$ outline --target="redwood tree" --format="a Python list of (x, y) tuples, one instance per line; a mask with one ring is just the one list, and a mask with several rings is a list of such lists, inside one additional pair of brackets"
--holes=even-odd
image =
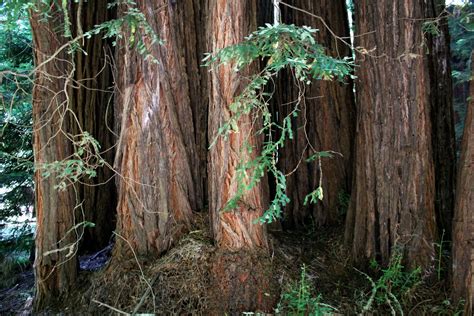
[[(286, 206), (285, 227), (297, 227), (308, 223), (310, 217), (317, 226), (336, 222), (345, 210), (340, 202), (350, 191), (352, 168), (352, 151), (355, 111), (352, 82), (344, 84), (338, 82), (315, 80), (309, 86), (301, 87), (294, 79), (291, 73), (286, 72), (280, 76), (275, 97), (278, 117), (283, 119), (292, 111), (302, 89), (306, 92), (299, 105), (300, 112), (293, 120), (295, 135), (280, 152), (280, 166), (285, 173), (291, 173), (287, 180), (288, 194), (291, 202)], [(317, 41), (327, 49), (327, 54), (339, 58), (351, 56), (350, 46), (334, 36), (349, 37), (349, 28), (345, 0), (310, 1), (306, 0), (287, 1), (293, 8), (281, 4), (282, 22), (287, 24), (304, 25), (319, 29), (316, 35)], [(303, 205), (306, 195), (319, 186), (320, 177), (322, 177), (322, 186), (324, 190), (324, 199), (316, 204)], [(306, 159), (317, 151), (336, 151), (332, 159), (321, 159), (321, 171), (317, 162), (306, 163)], [(325, 25), (314, 14), (324, 20)]]
[[(76, 51), (74, 61), (76, 70), (74, 74), (75, 89), (71, 89), (69, 93), (70, 103), (78, 121), (72, 132), (77, 135), (82, 131), (86, 131), (99, 142), (101, 147), (100, 154), (110, 167), (113, 163), (115, 139), (113, 135), (113, 88), (112, 66), (113, 52), (112, 47), (100, 34), (80, 41), (81, 49)], [(116, 202), (115, 184), (113, 180), (114, 172), (109, 166), (96, 169), (96, 176), (91, 178), (85, 177), (78, 189), (79, 199), (82, 203), (80, 211), (76, 212), (76, 221), (84, 220), (94, 223), (95, 227), (86, 229), (81, 240), (82, 248), (86, 251), (93, 251), (103, 248), (109, 243), (112, 232), (115, 228)], [(69, 7), (72, 14), (72, 30), (73, 36), (80, 36), (82, 32), (89, 31), (97, 25), (114, 18), (114, 11), (107, 8), (107, 1), (82, 1), (78, 3), (71, 2)]]
[[(268, 184), (263, 180), (252, 189), (245, 192), (233, 210), (224, 210), (227, 203), (237, 192), (236, 173), (240, 160), (252, 157), (241, 157), (241, 150), (246, 142), (257, 149), (250, 155), (255, 155), (262, 141), (261, 137), (255, 135), (258, 129), (258, 121), (253, 129), (251, 116), (243, 116), (239, 121), (239, 132), (230, 134), (226, 141), (221, 136), (210, 150), (208, 160), (209, 198), (209, 207), (212, 229), (216, 245), (220, 250), (213, 265), (213, 276), (219, 299), (218, 311), (237, 312), (260, 310), (266, 311), (271, 309), (274, 298), (267, 298), (264, 293), (270, 293), (268, 277), (265, 273), (264, 261), (268, 251), (267, 234), (264, 226), (255, 222), (268, 206)], [(214, 52), (220, 49), (240, 42), (256, 28), (256, 2), (251, 0), (231, 1), (211, 0), (209, 7), (210, 14), (208, 31), (210, 36), (209, 50)], [(214, 140), (218, 134), (218, 130), (229, 118), (231, 114), (229, 106), (242, 90), (246, 82), (244, 78), (258, 70), (254, 63), (241, 73), (234, 72), (231, 65), (222, 65), (211, 73), (210, 79), (209, 128), (209, 139)], [(258, 253), (264, 254), (260, 257), (251, 257)]]
[[(447, 18), (442, 16), (445, 8), (443, 0), (428, 1), (425, 10), (425, 15), (429, 17), (437, 17), (434, 31), (425, 31), (428, 59), (428, 68), (430, 76), (430, 104), (432, 127), (432, 137), (433, 155), (435, 167), (435, 186), (436, 194), (435, 203), (437, 226), (443, 239), (451, 240), (451, 235), (455, 192), (456, 166), (456, 146), (452, 80), (451, 73), (451, 63), (450, 42)], [(427, 30), (432, 22), (427, 21), (424, 25)]]
[[(34, 149), (35, 165), (38, 166), (67, 158), (72, 152), (72, 146), (65, 133), (59, 131), (69, 126), (69, 116), (63, 117), (66, 106), (67, 95), (63, 90), (67, 86), (66, 79), (71, 70), (70, 57), (64, 49), (48, 63), (47, 59), (64, 44), (67, 39), (53, 31), (63, 22), (62, 14), (57, 7), (53, 6), (50, 18), (46, 21), (40, 22), (40, 12), (32, 11), (31, 22), (35, 52), (35, 65), (40, 66), (37, 72), (33, 93)], [(35, 272), (36, 282), (36, 307), (40, 309), (56, 297), (68, 292), (76, 279), (77, 264), (75, 254), (76, 235), (73, 231), (67, 234), (74, 225), (74, 207), (76, 203), (76, 198), (72, 187), (58, 192), (55, 188), (59, 181), (53, 176), (45, 178), (42, 170), (35, 170), (35, 206), (37, 219)]]
[[(473, 243), (474, 221), (474, 216), (472, 212), (472, 207), (474, 204), (474, 106), (474, 85), (471, 80), (470, 89), (470, 93), (471, 99), (468, 105), (463, 138), (461, 146), (461, 154), (458, 173), (455, 208), (453, 226), (453, 296), (456, 301), (463, 299), (465, 300), (465, 314), (469, 315), (473, 313), (474, 292), (474, 281), (473, 277), (474, 269), (474, 248)], [(470, 59), (474, 61), (474, 53)]]
[[(65, 7), (37, 5), (36, 10), (31, 11), (31, 22), (34, 40), (36, 71), (33, 103), (35, 134), (34, 138), (36, 174), (36, 208), (38, 219), (36, 243), (37, 307), (41, 307), (43, 302), (67, 292), (75, 278), (77, 267), (75, 256), (80, 243), (83, 251), (92, 251), (103, 247), (108, 243), (115, 224), (115, 188), (112, 170), (99, 162), (102, 158), (106, 165), (112, 165), (114, 156), (113, 137), (112, 77), (110, 64), (111, 52), (108, 42), (99, 35), (86, 38), (83, 34), (113, 17), (113, 11), (108, 9), (107, 2), (77, 2), (69, 1)], [(85, 166), (94, 169), (95, 177), (86, 177), (77, 169), (69, 170), (69, 176), (63, 180), (56, 178), (68, 168), (67, 164), (78, 160), (80, 155)], [(94, 151), (90, 138), (83, 137), (90, 134), (102, 148)], [(94, 222), (95, 228), (85, 229), (85, 222)], [(88, 138), (88, 144), (81, 149), (79, 143)], [(50, 178), (42, 176), (45, 171), (52, 172)], [(62, 183), (66, 185), (65, 190), (56, 190)], [(45, 11), (50, 15), (46, 20), (41, 13)]]
[[(375, 3), (365, 0), (355, 2), (357, 62), (357, 122), (354, 183), (352, 199), (347, 220), (346, 239), (351, 245), (354, 259), (359, 262), (375, 257), (387, 265), (394, 247), (403, 247), (410, 267), (420, 266), (429, 270), (434, 260), (434, 244), (437, 239), (437, 225), (436, 206), (440, 210), (437, 215), (450, 207), (439, 207), (436, 199), (448, 199), (453, 190), (449, 180), (453, 177), (452, 161), (444, 161), (448, 168), (441, 167), (446, 178), (446, 193), (442, 193), (440, 173), (438, 166), (441, 149), (449, 152), (451, 157), (453, 148), (449, 143), (452, 138), (452, 117), (442, 115), (451, 111), (449, 98), (440, 96), (436, 91), (449, 91), (450, 80), (444, 80), (437, 70), (443, 69), (445, 77), (449, 68), (446, 54), (437, 56), (425, 49), (432, 46), (433, 36), (425, 34), (428, 19), (436, 19), (440, 1), (379, 1)], [(442, 35), (436, 45), (446, 52), (446, 34)], [(437, 143), (445, 138), (449, 145), (440, 149)], [(447, 31), (443, 28), (438, 31), (442, 33)]]
[[(152, 34), (148, 33), (144, 24), (137, 24), (137, 33), (124, 32), (124, 40), (117, 54), (117, 79), (116, 118), (119, 137), (115, 164), (118, 172), (118, 235), (115, 256), (129, 255), (130, 246), (139, 254), (159, 254), (169, 249), (190, 227), (194, 211), (202, 208), (204, 200), (202, 148), (205, 148), (202, 123), (205, 119), (206, 104), (201, 101), (205, 93), (200, 85), (199, 55), (203, 46), (199, 41), (200, 2), (191, 0), (172, 2), (164, 0), (156, 1), (142, 0), (136, 2), (136, 6), (144, 15), (147, 23), (158, 37), (165, 42), (160, 45), (151, 43)], [(131, 4), (119, 6), (119, 17), (126, 16)], [(146, 45), (146, 53), (140, 52), (139, 44)]]

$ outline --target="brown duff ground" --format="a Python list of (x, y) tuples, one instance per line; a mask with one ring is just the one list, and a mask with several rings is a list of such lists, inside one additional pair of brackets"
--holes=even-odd
[[(188, 315), (207, 314), (215, 309), (215, 304), (220, 301), (212, 283), (212, 264), (216, 251), (211, 242), (205, 218), (201, 222), (196, 229), (183, 238), (177, 245), (160, 259), (138, 258), (120, 262), (111, 262), (101, 271), (80, 273), (80, 285), (75, 293), (63, 299), (61, 303), (44, 313), (48, 314), (55, 311), (67, 314), (86, 314), (105, 315), (123, 312), (127, 313), (184, 314)], [(313, 288), (313, 296), (321, 295), (321, 301), (336, 308), (339, 314), (350, 315), (359, 314), (371, 292), (371, 285), (367, 278), (352, 267), (349, 258), (343, 245), (343, 226), (322, 230), (316, 230), (307, 233), (295, 232), (276, 232), (272, 234), (270, 256), (264, 259), (271, 261), (271, 271), (274, 282), (280, 289), (269, 291), (268, 295), (278, 302), (280, 290), (284, 292), (294, 287), (300, 278), (301, 268), (304, 264), (308, 280)], [(430, 286), (419, 284), (405, 295), (401, 300), (405, 315), (455, 315), (457, 309), (450, 305), (443, 284), (434, 284)], [(33, 273), (29, 271), (21, 274), (14, 286), (0, 291), (0, 314), (29, 314), (30, 309), (33, 281)], [(381, 304), (372, 313), (376, 315), (386, 315), (391, 313), (389, 308)]]

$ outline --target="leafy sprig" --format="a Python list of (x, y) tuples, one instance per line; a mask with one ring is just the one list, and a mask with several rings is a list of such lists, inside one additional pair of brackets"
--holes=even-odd
[(36, 167), (42, 171), (42, 177), (47, 178), (54, 175), (58, 182), (54, 189), (65, 190), (70, 185), (80, 181), (82, 178), (87, 177), (91, 178), (96, 177), (97, 174), (96, 169), (105, 166), (105, 160), (101, 158), (100, 151), (100, 143), (88, 133), (85, 132), (74, 137), (78, 138), (73, 143), (75, 149), (73, 153), (69, 158), (54, 162), (42, 164)]
[[(249, 160), (242, 158), (236, 173), (237, 191), (224, 208), (224, 211), (234, 209), (246, 191), (253, 189), (261, 180), (267, 172), (271, 174), (275, 180), (275, 195), (268, 208), (258, 222), (270, 223), (281, 217), (283, 208), (290, 200), (286, 193), (286, 176), (277, 166), (279, 149), (285, 146), (286, 141), (293, 138), (292, 117), (298, 116), (300, 102), (295, 102), (293, 110), (283, 120), (281, 125), (273, 118), (269, 104), (272, 94), (264, 90), (276, 75), (284, 69), (288, 69), (294, 73), (296, 80), (304, 84), (310, 84), (314, 80), (338, 80), (343, 82), (348, 76), (352, 76), (353, 63), (351, 59), (347, 57), (340, 59), (331, 57), (325, 53), (325, 48), (317, 42), (314, 35), (318, 30), (306, 26), (300, 27), (293, 25), (279, 24), (275, 25), (267, 24), (250, 35), (241, 43), (226, 47), (212, 54), (207, 54), (203, 61), (205, 66), (215, 69), (221, 65), (231, 65), (234, 72), (240, 72), (253, 63), (259, 61), (267, 61), (261, 72), (252, 76), (250, 82), (228, 107), (232, 116), (218, 129), (216, 138), (211, 142), (211, 148), (221, 136), (226, 141), (230, 133), (239, 133), (239, 122), (242, 117), (250, 115), (262, 117), (263, 127), (255, 133), (259, 135), (264, 135), (265, 141), (257, 157)], [(306, 198), (311, 202), (315, 202), (323, 197), (321, 186)], [(256, 149), (246, 143), (241, 150), (241, 157), (251, 157), (250, 153)], [(280, 131), (278, 139), (273, 139), (275, 129)], [(321, 153), (319, 158), (324, 157)]]

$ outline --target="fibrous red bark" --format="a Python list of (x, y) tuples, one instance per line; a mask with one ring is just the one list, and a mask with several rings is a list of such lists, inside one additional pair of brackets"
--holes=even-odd
[(446, 5), (444, 0), (435, 0), (427, 2), (425, 15), (429, 17), (438, 17), (438, 30), (436, 34), (425, 33), (428, 50), (428, 67), (430, 74), (430, 88), (432, 132), (432, 143), (435, 168), (435, 182), (436, 194), (435, 203), (437, 226), (444, 239), (451, 240), (452, 223), (454, 203), (456, 175), (456, 151), (455, 126), (451, 72), (451, 65), (450, 42), (447, 18), (442, 16)]
[[(262, 138), (255, 136), (257, 129), (252, 129), (252, 121), (250, 116), (245, 116), (239, 122), (239, 133), (231, 133), (227, 141), (220, 137), (214, 146), (210, 149), (209, 154), (208, 176), (209, 180), (209, 205), (215, 241), (219, 247), (232, 250), (266, 248), (267, 244), (265, 229), (263, 225), (255, 225), (254, 221), (260, 217), (267, 206), (268, 200), (268, 191), (267, 184), (263, 181), (252, 189), (246, 192), (236, 209), (227, 212), (223, 212), (225, 205), (237, 192), (236, 171), (240, 160), (253, 157), (240, 157), (245, 141), (257, 148), (261, 145)], [(209, 48), (213, 51), (238, 43), (256, 29), (256, 5), (251, 1), (229, 2), (216, 0), (211, 2), (210, 7), (211, 14), (210, 21), (211, 43)], [(218, 129), (231, 117), (229, 106), (242, 89), (244, 84), (242, 77), (256, 72), (255, 65), (247, 69), (247, 73), (238, 74), (233, 71), (231, 66), (223, 65), (211, 73), (209, 116), (209, 140), (216, 139)]]
[[(81, 241), (81, 251), (91, 252), (101, 249), (109, 244), (116, 222), (116, 188), (113, 180), (114, 172), (109, 166), (113, 165), (115, 149), (115, 138), (113, 132), (113, 119), (114, 115), (113, 98), (114, 89), (113, 85), (112, 66), (113, 53), (112, 46), (100, 35), (79, 41), (82, 47), (73, 55), (76, 69), (74, 76), (76, 89), (70, 89), (69, 95), (71, 107), (75, 114), (78, 124), (73, 125), (72, 131), (76, 136), (85, 130), (100, 143), (100, 155), (107, 162), (107, 166), (96, 169), (96, 176), (92, 178), (86, 177), (82, 180), (82, 185), (78, 186), (78, 193), (79, 199), (82, 203), (76, 214), (76, 221), (86, 221), (94, 223), (94, 227), (85, 229)], [(89, 30), (115, 17), (114, 11), (107, 8), (107, 1), (82, 1), (78, 4), (71, 2), (69, 9), (72, 14), (71, 20), (75, 22), (72, 26), (73, 37), (80, 36), (82, 32)]]
[[(66, 134), (70, 125), (70, 117), (66, 114), (67, 102), (67, 79), (71, 74), (70, 56), (64, 49), (48, 62), (50, 58), (67, 40), (54, 30), (63, 22), (61, 14), (57, 7), (53, 5), (50, 19), (41, 22), (40, 12), (32, 11), (30, 16), (35, 52), (35, 65), (39, 66), (36, 76), (33, 92), (33, 118), (34, 128), (33, 139), (35, 166), (40, 167), (46, 164), (65, 159), (72, 153), (72, 146)], [(39, 167), (35, 172), (35, 207), (37, 220), (36, 235), (35, 283), (36, 289), (35, 306), (38, 310), (59, 297), (68, 293), (76, 280), (77, 272), (77, 264), (76, 255), (78, 241), (74, 228), (74, 208), (77, 202), (72, 186), (61, 192), (54, 188), (59, 182), (55, 176), (45, 177)]]
[[(431, 269), (434, 261), (434, 245), (437, 239), (436, 199), (444, 195), (439, 187), (441, 171), (435, 170), (439, 162), (438, 147), (434, 148), (433, 143), (441, 138), (452, 139), (449, 117), (441, 123), (439, 116), (450, 112), (450, 101), (446, 98), (436, 100), (439, 96), (434, 90), (449, 91), (450, 80), (444, 82), (437, 72), (440, 68), (439, 62), (448, 65), (447, 55), (435, 56), (427, 53), (425, 48), (431, 39), (423, 34), (423, 26), (426, 19), (436, 17), (433, 7), (436, 1), (379, 1), (375, 3), (363, 0), (355, 3), (357, 61), (357, 122), (354, 183), (352, 199), (346, 226), (346, 240), (351, 245), (353, 257), (358, 263), (375, 257), (387, 265), (394, 247), (404, 247), (406, 260), (411, 267), (421, 266), (425, 270)], [(452, 167), (443, 168), (446, 177), (452, 171)], [(439, 209), (447, 208), (440, 203)], [(448, 177), (445, 182), (450, 186)], [(453, 150), (448, 146), (447, 151)]]
[[(113, 126), (112, 121), (113, 112), (110, 103), (112, 96), (112, 81), (106, 41), (100, 36), (94, 36), (89, 39), (80, 38), (84, 32), (109, 19), (112, 13), (107, 7), (107, 2), (67, 2), (67, 11), (71, 33), (69, 38), (65, 32), (65, 10), (55, 5), (44, 9), (40, 3), (31, 13), (31, 21), (35, 50), (35, 64), (40, 66), (36, 72), (36, 80), (33, 94), (35, 163), (39, 170), (35, 173), (36, 193), (36, 208), (38, 219), (36, 243), (37, 307), (68, 292), (75, 279), (77, 266), (76, 261), (76, 252), (80, 243), (85, 250), (95, 250), (106, 245), (115, 226), (115, 190), (113, 181), (109, 181), (114, 173), (108, 168), (96, 168), (97, 176), (93, 178), (81, 177), (80, 181), (68, 186), (65, 191), (57, 191), (56, 187), (59, 182), (55, 173), (44, 179), (42, 165), (70, 158), (75, 150), (73, 142), (79, 140), (82, 133), (88, 133), (97, 140), (102, 147), (101, 158), (110, 163), (113, 159), (112, 130), (106, 128)], [(84, 230), (84, 222), (93, 222), (96, 228)], [(40, 10), (49, 10), (52, 15), (45, 20)], [(73, 53), (68, 51), (77, 48)]]
[[(255, 157), (246, 157), (245, 150), (241, 150), (245, 142), (256, 148), (251, 155), (256, 155), (263, 139), (256, 136), (258, 125), (252, 129), (252, 118), (244, 115), (239, 121), (239, 132), (230, 134), (227, 141), (220, 137), (210, 150), (208, 158), (209, 204), (212, 229), (215, 242), (220, 251), (216, 255), (213, 265), (213, 278), (216, 289), (220, 293), (216, 308), (218, 312), (270, 311), (276, 297), (268, 297), (263, 293), (271, 293), (271, 282), (270, 273), (263, 268), (268, 253), (267, 237), (265, 227), (255, 222), (268, 206), (268, 183), (262, 181), (252, 189), (245, 192), (235, 209), (224, 211), (226, 204), (237, 192), (236, 172), (241, 159), (246, 160)], [(209, 6), (210, 16), (209, 20), (210, 50), (214, 52), (227, 46), (239, 43), (256, 28), (256, 2), (251, 0), (233, 1), (211, 0)], [(222, 65), (210, 74), (209, 139), (214, 141), (220, 128), (231, 115), (229, 106), (242, 90), (245, 84), (244, 77), (255, 73), (258, 65), (253, 65), (239, 74), (233, 71), (231, 65)], [(255, 265), (252, 255), (261, 254), (259, 265)]]
[[(159, 254), (167, 250), (190, 228), (193, 211), (201, 209), (204, 204), (202, 174), (202, 148), (206, 146), (201, 128), (206, 109), (206, 104), (201, 103), (205, 91), (200, 90), (199, 49), (198, 38), (200, 6), (198, 2), (189, 0), (174, 2), (141, 0), (136, 4), (158, 37), (165, 42), (161, 45), (150, 45), (150, 41), (145, 34), (135, 34), (135, 41), (142, 35), (149, 52), (158, 62), (142, 54), (130, 42), (130, 31), (125, 32), (125, 41), (117, 54), (118, 64), (116, 115), (119, 126), (119, 137), (116, 164), (118, 172), (118, 234), (122, 237), (117, 240), (116, 255), (128, 253), (130, 245), (138, 254)], [(127, 7), (123, 5), (120, 9), (119, 16), (126, 14)], [(131, 244), (123, 243), (123, 238)]]
[[(465, 314), (470, 316), (473, 312), (474, 294), (474, 240), (473, 236), (474, 228), (474, 214), (472, 210), (474, 203), (474, 98), (474, 85), (471, 81), (470, 93), (471, 99), (468, 106), (465, 121), (465, 125), (461, 148), (461, 156), (459, 161), (459, 165), (456, 193), (453, 227), (453, 297), (456, 302), (464, 299)], [(470, 60), (474, 60), (474, 53)]]

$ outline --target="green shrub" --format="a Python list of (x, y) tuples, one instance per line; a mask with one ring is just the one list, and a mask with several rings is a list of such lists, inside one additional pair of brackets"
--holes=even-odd
[(322, 299), (321, 295), (313, 296), (313, 289), (307, 278), (305, 266), (302, 266), (300, 280), (295, 284), (289, 288), (286, 292), (282, 294), (280, 302), (275, 312), (280, 315), (312, 315), (310, 316), (329, 315), (333, 313), (337, 310), (328, 304), (322, 303)]
[(410, 271), (405, 271), (403, 264), (402, 266), (403, 253), (402, 249), (398, 247), (393, 253), (389, 265), (386, 269), (382, 269), (378, 263), (374, 260), (371, 263), (371, 268), (382, 275), (376, 280), (375, 280), (367, 274), (361, 272), (371, 284), (371, 291), (368, 298), (364, 301), (362, 309), (363, 313), (386, 306), (390, 309), (392, 315), (403, 314), (403, 310), (401, 302), (403, 298), (407, 293), (412, 292), (415, 287), (421, 283), (421, 270), (420, 268)]

